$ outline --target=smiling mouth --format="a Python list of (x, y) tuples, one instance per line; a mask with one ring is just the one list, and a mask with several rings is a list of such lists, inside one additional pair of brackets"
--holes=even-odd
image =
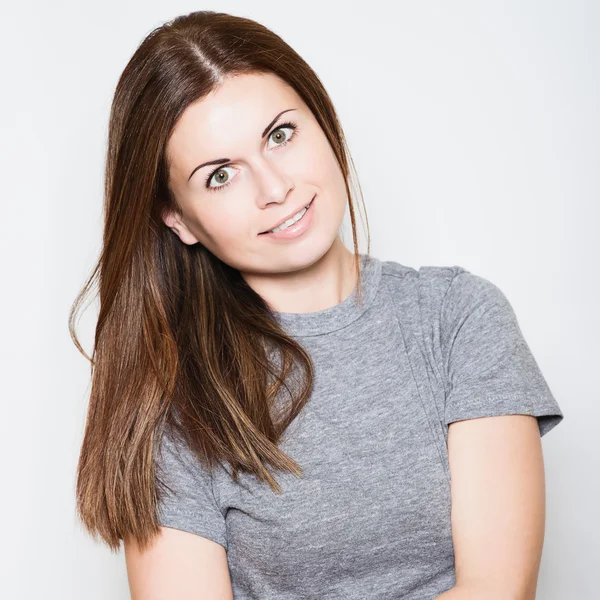
[[(314, 200), (316, 194), (315, 194), (309, 203), (305, 208), (308, 210), (308, 209)], [(272, 230), (268, 230), (257, 234), (260, 235), (267, 234), (272, 232)], [(304, 216), (304, 215), (299, 219), (300, 221)]]

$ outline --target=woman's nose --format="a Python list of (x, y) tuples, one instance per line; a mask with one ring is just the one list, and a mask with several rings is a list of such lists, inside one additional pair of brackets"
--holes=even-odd
[(280, 203), (284, 201), (290, 191), (293, 187), (293, 183), (285, 173), (281, 166), (276, 164), (268, 159), (264, 158), (253, 165), (257, 182), (257, 203), (261, 206), (275, 202)]

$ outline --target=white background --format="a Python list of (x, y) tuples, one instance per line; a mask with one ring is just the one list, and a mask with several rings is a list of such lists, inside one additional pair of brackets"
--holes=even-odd
[[(600, 4), (591, 0), (475, 2), (266, 2), (105, 1), (101, 3), (62, 2), (4, 3), (0, 9), (1, 34), (0, 119), (2, 306), (1, 363), (3, 385), (0, 439), (2, 460), (0, 596), (7, 599), (129, 599), (123, 552), (115, 554), (85, 534), (75, 515), (75, 472), (89, 394), (89, 365), (72, 344), (67, 327), (68, 310), (97, 257), (101, 242), (103, 165), (108, 114), (116, 80), (140, 41), (152, 28), (177, 15), (200, 9), (220, 10), (258, 20), (278, 33), (310, 63), (326, 85), (342, 119), (363, 187), (372, 237), (371, 254), (417, 268), (423, 265), (460, 265), (495, 282), (511, 300), (526, 338), (565, 415), (565, 421), (543, 439), (547, 481), (547, 529), (538, 589), (538, 600), (598, 599), (600, 472), (597, 432), (600, 416), (598, 384), (600, 180)], [(95, 305), (91, 305), (78, 325), (87, 354), (92, 352)]]

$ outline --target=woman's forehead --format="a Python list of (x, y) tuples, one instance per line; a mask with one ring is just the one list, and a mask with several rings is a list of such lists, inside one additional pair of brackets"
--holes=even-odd
[(214, 128), (218, 133), (231, 122), (240, 125), (248, 123), (249, 119), (256, 120), (267, 118), (280, 107), (282, 102), (294, 102), (298, 101), (298, 96), (292, 88), (277, 77), (270, 75), (247, 74), (230, 78), (221, 84), (206, 97), (190, 105), (184, 112), (178, 124), (184, 124), (190, 121), (203, 124), (209, 135)]
[(251, 74), (239, 76), (227, 80), (205, 98), (194, 103), (187, 107), (179, 119), (169, 140), (167, 151), (171, 163), (175, 169), (182, 158), (192, 153), (196, 161), (201, 162), (220, 158), (223, 153), (239, 151), (248, 143), (252, 147), (261, 142), (265, 129), (280, 112), (292, 109), (296, 112), (303, 107), (299, 97), (293, 89), (276, 77), (272, 76)]

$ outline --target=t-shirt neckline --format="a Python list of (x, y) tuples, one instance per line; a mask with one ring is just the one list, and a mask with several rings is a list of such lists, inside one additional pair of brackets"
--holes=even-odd
[(294, 336), (312, 336), (331, 332), (343, 328), (357, 319), (368, 309), (374, 298), (378, 288), (382, 269), (381, 261), (375, 257), (360, 253), (360, 258), (363, 298), (363, 304), (359, 304), (357, 296), (358, 289), (356, 284), (352, 293), (341, 302), (331, 307), (316, 312), (304, 313), (275, 312), (276, 318), (287, 333)]

